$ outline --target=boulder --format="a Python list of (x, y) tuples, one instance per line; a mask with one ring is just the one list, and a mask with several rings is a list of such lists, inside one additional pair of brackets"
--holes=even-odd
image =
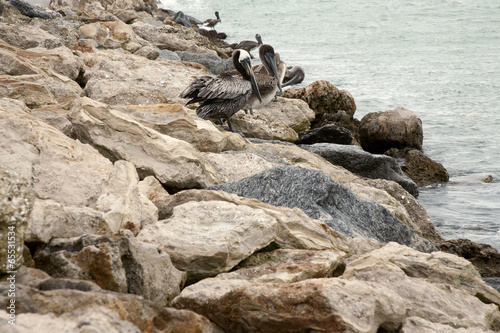
[(19, 0), (9, 0), (10, 4), (17, 8), (21, 13), (22, 14), (31, 18), (35, 18), (36, 17), (47, 20), (47, 19), (51, 19), (54, 17), (52, 13), (49, 13), (44, 10), (25, 1)]
[(126, 10), (134, 10), (138, 12), (142, 11), (151, 12), (157, 9), (156, 1), (148, 0), (125, 0), (121, 1), (91, 0), (60, 0), (56, 1), (50, 1), (49, 8), (55, 11), (62, 11), (68, 9), (77, 12), (85, 8), (86, 5), (91, 4), (97, 4), (104, 10), (108, 12), (116, 15)]
[(121, 159), (127, 160), (134, 164), (141, 178), (153, 175), (165, 186), (178, 189), (209, 186), (218, 182), (213, 168), (206, 162), (201, 154), (191, 145), (186, 142), (162, 134), (142, 125), (127, 115), (113, 109), (107, 105), (87, 98), (82, 98), (74, 101), (69, 117), (81, 141), (92, 144), (104, 155), (114, 161)]
[[(81, 32), (88, 38), (90, 38), (99, 42), (99, 46), (105, 48), (119, 48), (121, 47), (126, 48), (127, 44), (134, 43), (138, 45), (133, 29), (128, 25), (119, 20), (115, 21), (97, 22), (88, 24), (80, 27)], [(135, 51), (136, 51), (141, 47), (139, 46)]]
[(351, 146), (323, 143), (311, 145), (301, 145), (301, 148), (321, 156), (334, 165), (339, 165), (354, 173), (367, 178), (376, 179), (383, 179), (395, 181), (411, 194), (416, 197), (418, 196), (418, 186), (413, 181), (404, 174), (395, 159), (389, 156), (372, 154), (364, 151), (357, 146)]
[(419, 186), (424, 186), (436, 183), (445, 183), (449, 181), (449, 174), (442, 164), (435, 161), (425, 155), (422, 151), (415, 149), (411, 149), (406, 153), (404, 165), (401, 166), (401, 170)]
[(276, 206), (295, 207), (302, 209), (311, 218), (320, 219), (333, 229), (347, 236), (356, 236), (371, 237), (383, 243), (394, 241), (424, 251), (432, 251), (436, 249), (429, 241), (418, 236), (406, 225), (401, 222), (384, 207), (372, 201), (361, 200), (347, 187), (334, 181), (324, 172), (287, 166), (279, 166), (235, 182), (212, 186), (208, 189), (225, 191), (249, 198), (253, 198)]
[(52, 239), (47, 246), (35, 254), (34, 259), (37, 267), (55, 278), (63, 278), (93, 281), (103, 289), (119, 292), (137, 294), (161, 306), (166, 306), (174, 297), (178, 295), (185, 281), (186, 274), (178, 270), (173, 266), (169, 255), (161, 250), (157, 246), (137, 241), (130, 232), (124, 232), (121, 236), (108, 237), (95, 235), (86, 235), (78, 237)]
[(308, 217), (301, 210), (277, 207), (223, 192), (200, 190), (190, 190), (180, 192), (170, 197), (170, 211), (165, 211), (166, 219), (145, 227), (137, 237), (139, 241), (156, 244), (169, 254), (176, 268), (188, 272), (187, 284), (228, 271), (255, 252), (271, 245), (275, 247), (302, 249), (346, 249), (344, 238), (332, 231), (324, 224)]
[(222, 72), (232, 70), (234, 70), (234, 66), (231, 59), (221, 59), (218, 55), (210, 53), (202, 53), (204, 54), (197, 53), (193, 53), (185, 51), (176, 51), (176, 53), (180, 58), (183, 61), (193, 62), (198, 63), (204, 66), (213, 74), (217, 75)]
[(288, 142), (294, 142), (298, 137), (297, 133), (290, 127), (281, 121), (269, 121), (263, 117), (248, 115), (242, 112), (240, 112), (231, 117), (231, 122), (234, 129), (242, 132), (247, 138), (257, 138), (265, 140), (278, 140)]
[(15, 47), (22, 49), (29, 49), (37, 47), (42, 47), (48, 49), (52, 49), (63, 45), (63, 41), (59, 38), (36, 26), (25, 24), (14, 24), (0, 23), (0, 35), (3, 41)]
[(335, 125), (326, 125), (321, 127), (313, 129), (299, 135), (299, 139), (294, 144), (304, 144), (327, 143), (331, 143), (349, 145), (353, 140), (353, 138), (348, 130), (342, 127)]
[(373, 153), (381, 154), (392, 148), (404, 149), (405, 148), (413, 148), (422, 150), (423, 136), (422, 122), (412, 111), (398, 106), (396, 109), (369, 113), (362, 118), (359, 126), (360, 142), (364, 150)]
[(12, 170), (6, 170), (0, 167), (0, 239), (2, 240), (0, 244), (0, 274), (4, 274), (9, 271), (16, 271), (17, 268), (24, 263), (23, 252), (25, 230), (26, 230), (33, 206), (34, 197), (30, 182), (18, 175)]
[(27, 50), (27, 51), (39, 53), (37, 57), (30, 53), (29, 58), (37, 67), (55, 72), (56, 73), (67, 77), (72, 80), (76, 80), (83, 70), (84, 64), (82, 59), (76, 55), (69, 48), (62, 46), (50, 50), (39, 47)]

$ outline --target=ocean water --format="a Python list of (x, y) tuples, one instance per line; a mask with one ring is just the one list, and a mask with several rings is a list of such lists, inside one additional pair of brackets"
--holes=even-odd
[[(443, 164), (450, 174), (450, 183), (420, 188), (419, 201), (426, 209), (431, 219), (446, 239), (467, 238), (476, 242), (489, 244), (500, 250), (500, 2), (496, 0), (424, 0), (407, 2), (392, 0), (363, 0), (355, 2), (324, 0), (299, 1), (295, 0), (279, 1), (259, 0), (237, 1), (232, 0), (214, 1), (162, 0), (162, 7), (182, 12), (202, 20), (213, 18), (216, 10), (220, 12), (221, 21), (215, 29), (227, 34), (229, 43), (253, 39), (256, 33), (261, 34), (264, 43), (271, 44), (288, 65), (301, 65), (307, 74), (302, 86), (318, 80), (327, 80), (340, 89), (347, 89), (353, 96), (357, 105), (356, 118), (361, 119), (366, 113), (386, 110), (401, 106), (413, 111), (423, 121), (424, 137), (423, 151), (431, 158)], [(486, 184), (479, 179), (491, 174), (493, 181)]]

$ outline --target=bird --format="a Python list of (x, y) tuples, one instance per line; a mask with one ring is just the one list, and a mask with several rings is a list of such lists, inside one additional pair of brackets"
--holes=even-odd
[(178, 97), (191, 99), (185, 104), (187, 105), (198, 102), (202, 102), (196, 109), (197, 116), (203, 119), (212, 118), (218, 118), (223, 125), (222, 119), (225, 118), (230, 131), (242, 134), (233, 130), (230, 121), (231, 116), (244, 107), (250, 97), (254, 95), (257, 100), (263, 101), (251, 66), (250, 54), (246, 51), (241, 49), (233, 50), (232, 60), (237, 72), (233, 71), (229, 71), (223, 72), (216, 76), (202, 76), (194, 80)]
[(254, 67), (255, 78), (262, 98), (258, 99), (253, 93), (243, 108), (245, 112), (253, 115), (253, 109), (263, 107), (273, 100), (278, 91), (282, 93), (282, 87), (281, 83), (286, 71), (286, 65), (280, 58), (279, 54), (274, 52), (274, 48), (268, 44), (264, 44), (259, 47), (259, 55), (262, 65)]
[(246, 40), (242, 41), (235, 46), (235, 48), (239, 49), (243, 49), (250, 53), (251, 55), (251, 51), (255, 49), (263, 44), (262, 39), (260, 34), (256, 34), (254, 38), (258, 41), (257, 42), (249, 40)]
[(221, 22), (220, 16), (218, 11), (215, 11), (215, 15), (217, 19), (208, 19), (203, 22), (206, 26), (212, 28), (212, 30), (216, 30), (214, 28), (217, 23)]
[(282, 85), (282, 87), (290, 86), (296, 84), (300, 83), (304, 80), (305, 76), (305, 71), (299, 66), (295, 66), (291, 67), (288, 67), (285, 75), (284, 80), (286, 80)]

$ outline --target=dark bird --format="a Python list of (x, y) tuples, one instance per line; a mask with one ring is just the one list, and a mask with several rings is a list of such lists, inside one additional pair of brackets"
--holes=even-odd
[(212, 28), (213, 31), (216, 24), (217, 25), (221, 21), (218, 10), (217, 12), (216, 10), (215, 15), (217, 19), (208, 19), (203, 22), (206, 26)]
[(274, 99), (276, 94), (278, 91), (282, 92), (282, 87), (281, 83), (286, 71), (286, 65), (280, 58), (278, 53), (275, 53), (273, 47), (267, 44), (262, 44), (259, 49), (259, 55), (262, 65), (254, 67), (254, 71), (257, 85), (261, 95), (261, 99), (254, 95), (256, 94), (252, 94), (244, 107), (245, 112), (249, 111), (250, 114), (253, 114), (253, 109), (262, 107), (266, 105)]
[(243, 49), (250, 53), (252, 53), (250, 52), (263, 44), (260, 34), (256, 34), (255, 37), (257, 41), (257, 42), (249, 40), (246, 40), (242, 41), (235, 46), (235, 48), (239, 49)]
[(237, 72), (233, 71), (222, 72), (217, 76), (203, 76), (196, 79), (178, 96), (185, 98), (191, 99), (186, 105), (198, 102), (201, 102), (196, 111), (197, 116), (203, 119), (212, 118), (218, 118), (223, 123), (222, 118), (226, 118), (229, 130), (235, 132), (231, 126), (230, 119), (232, 115), (243, 108), (251, 96), (253, 96), (260, 101), (262, 100), (251, 65), (250, 55), (247, 51), (239, 49), (232, 52), (232, 60)]
[(284, 78), (285, 82), (282, 85), (282, 87), (289, 86), (300, 83), (304, 80), (305, 76), (305, 73), (301, 66), (294, 66), (292, 67), (288, 67)]

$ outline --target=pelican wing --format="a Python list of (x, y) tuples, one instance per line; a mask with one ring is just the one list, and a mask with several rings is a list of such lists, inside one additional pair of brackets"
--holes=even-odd
[(251, 93), (252, 87), (250, 82), (241, 78), (241, 76), (233, 75), (228, 75), (222, 72), (219, 76), (215, 77), (211, 80), (207, 81), (204, 87), (200, 88), (197, 97), (205, 100), (216, 99), (233, 99), (245, 94)]

